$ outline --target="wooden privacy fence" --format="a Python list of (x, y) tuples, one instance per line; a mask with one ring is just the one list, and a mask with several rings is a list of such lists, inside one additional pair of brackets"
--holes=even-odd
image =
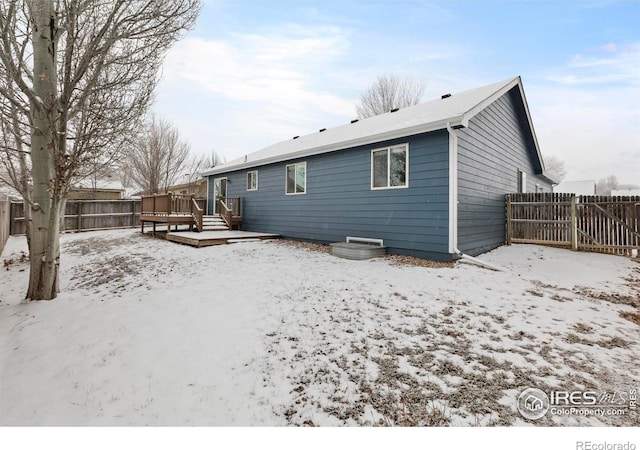
[[(63, 231), (84, 231), (117, 228), (139, 227), (140, 205), (140, 200), (67, 200), (63, 222)], [(26, 230), (24, 214), (24, 203), (11, 202), (11, 235), (25, 234)]]
[(571, 249), (630, 256), (640, 249), (640, 197), (576, 196), (570, 194), (531, 193), (527, 194), (507, 194), (507, 244), (516, 243), (529, 243), (558, 246)]
[(0, 253), (2, 253), (7, 240), (10, 234), (10, 207), (11, 203), (8, 198), (0, 195)]

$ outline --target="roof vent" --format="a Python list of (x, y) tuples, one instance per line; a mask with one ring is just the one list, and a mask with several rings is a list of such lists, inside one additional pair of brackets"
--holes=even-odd
[(448, 93), (443, 95), (442, 94), (441, 99), (445, 99), (451, 97), (451, 95), (452, 94)]
[(247, 162), (247, 155), (245, 155), (244, 158), (244, 162)]
[(293, 138), (294, 140), (299, 138), (299, 135), (295, 136)]
[(353, 119), (353, 121), (352, 119), (350, 123), (352, 124), (355, 123), (359, 121), (359, 119)]
[(323, 128), (319, 130), (319, 132), (323, 132), (326, 131), (326, 128)]
[(399, 108), (394, 108), (389, 111), (392, 113), (393, 113), (399, 110)]

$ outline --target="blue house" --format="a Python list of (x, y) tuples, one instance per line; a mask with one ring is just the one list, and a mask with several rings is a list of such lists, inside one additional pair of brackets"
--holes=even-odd
[(242, 197), (243, 230), (275, 233), (289, 238), (326, 243), (344, 241), (347, 236), (382, 239), (389, 252), (440, 260), (451, 260), (461, 253), (475, 256), (505, 243), (505, 194), (515, 192), (551, 192), (553, 181), (545, 176), (543, 162), (520, 77), (508, 80), (383, 114), (304, 136), (295, 137), (210, 169), (203, 174), (208, 180), (208, 215), (217, 213), (219, 197)]

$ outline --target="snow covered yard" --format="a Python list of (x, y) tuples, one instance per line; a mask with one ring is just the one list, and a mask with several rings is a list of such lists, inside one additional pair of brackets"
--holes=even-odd
[(276, 241), (253, 242), (197, 249), (143, 236), (136, 229), (62, 235), (62, 293), (52, 302), (22, 303), (28, 275), (28, 263), (20, 254), (27, 248), (23, 238), (11, 237), (2, 256), (4, 263), (0, 277), (0, 425), (603, 425), (640, 425), (638, 418), (557, 416), (527, 421), (516, 411), (516, 400), (523, 388), (612, 391), (626, 390), (640, 386), (640, 264), (626, 258), (532, 246), (503, 247), (482, 258), (506, 269), (502, 273), (467, 264), (426, 267), (409, 265), (401, 257), (356, 262), (335, 258), (315, 247)]

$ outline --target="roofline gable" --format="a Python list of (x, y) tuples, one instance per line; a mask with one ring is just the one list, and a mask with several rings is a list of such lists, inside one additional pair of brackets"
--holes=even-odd
[[(471, 119), (501, 97), (517, 87), (527, 121), (527, 126), (540, 168), (541, 174), (544, 174), (544, 166), (520, 76), (500, 82), (457, 94), (384, 114), (308, 135), (294, 138), (295, 143), (290, 140), (278, 143), (253, 153), (258, 158), (249, 158), (249, 155), (212, 168), (203, 172), (203, 177), (256, 167), (341, 150), (443, 129), (449, 127), (468, 127)], [(454, 97), (481, 93), (481, 99), (470, 106), (466, 105), (463, 110), (443, 115), (434, 120), (411, 124), (409, 120), (401, 120), (405, 116), (410, 118), (412, 113), (423, 114), (431, 107), (435, 108), (442, 107), (438, 102), (445, 101)], [(373, 132), (353, 137), (340, 138), (341, 134), (348, 134), (350, 130), (370, 124), (383, 123), (391, 120), (398, 120), (398, 124), (380, 132)], [(335, 141), (313, 143), (314, 139), (319, 141), (323, 137), (328, 137), (332, 133), (336, 135)], [(308, 146), (304, 145), (304, 141), (309, 141)], [(283, 147), (282, 151), (277, 151), (278, 147)], [(286, 147), (294, 147), (289, 151)], [(264, 156), (258, 155), (265, 152)]]

